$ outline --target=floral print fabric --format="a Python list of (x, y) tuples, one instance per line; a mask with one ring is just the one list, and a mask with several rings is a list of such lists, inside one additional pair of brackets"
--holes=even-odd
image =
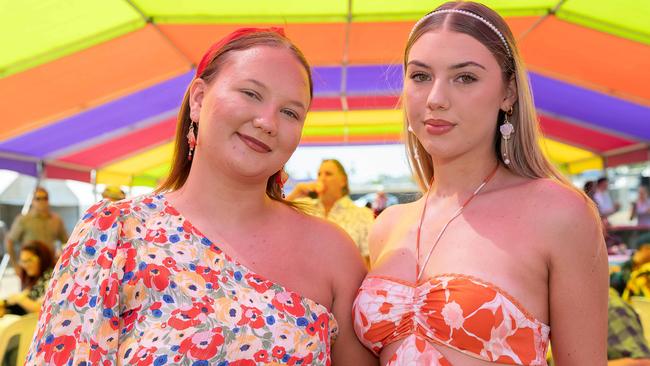
[(389, 361), (389, 366), (420, 365), (452, 365), (434, 348), (433, 343), (449, 347), (481, 360), (504, 364), (537, 366), (546, 364), (545, 358), (550, 328), (530, 315), (511, 297), (494, 286), (469, 276), (454, 274), (438, 275), (416, 286), (400, 280), (375, 276), (368, 276), (359, 290), (353, 309), (355, 332), (364, 345), (378, 355), (384, 347), (394, 342), (403, 340)]
[(329, 365), (331, 342), (338, 332), (335, 318), (325, 307), (260, 276), (234, 261), (186, 220), (160, 195), (146, 195), (133, 200), (114, 203), (101, 202), (90, 208), (77, 226), (53, 274), (27, 361), (27, 365), (164, 365), (168, 364), (233, 366), (273, 364), (304, 365)]

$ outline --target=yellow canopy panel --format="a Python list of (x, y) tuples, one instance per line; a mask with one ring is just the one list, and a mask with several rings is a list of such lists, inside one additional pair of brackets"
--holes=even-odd
[(604, 166), (603, 159), (599, 156), (589, 151), (549, 139), (544, 139), (540, 143), (544, 151), (550, 160), (554, 162), (563, 172), (570, 174), (577, 174), (586, 170), (602, 170)]
[[(98, 171), (96, 177), (97, 183), (108, 184), (127, 185), (133, 185), (135, 176), (141, 176), (143, 172), (167, 164), (171, 161), (174, 149), (173, 141), (164, 144), (130, 157), (106, 166)], [(152, 178), (159, 178), (167, 172), (165, 171), (156, 171), (161, 175)], [(157, 182), (149, 182), (155, 184), (145, 184), (151, 186), (155, 186)]]

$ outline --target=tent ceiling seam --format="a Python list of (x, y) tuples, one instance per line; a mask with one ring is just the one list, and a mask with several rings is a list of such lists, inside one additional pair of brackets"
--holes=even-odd
[(541, 16), (527, 29), (519, 36), (518, 41), (519, 43), (523, 42), (527, 35), (529, 34), (542, 24), (544, 20), (551, 16), (554, 16), (555, 14), (563, 4), (567, 0), (559, 0), (557, 4), (551, 8), (547, 9), (547, 13)]
[(617, 156), (632, 152), (640, 151), (645, 150), (650, 150), (650, 143), (640, 143), (636, 144), (620, 148), (610, 150), (604, 153), (603, 154), (604, 157), (608, 158)]
[(345, 115), (344, 120), (344, 130), (343, 134), (344, 142), (347, 143), (349, 135), (349, 130), (347, 118), (347, 114), (349, 107), (347, 97), (347, 79), (349, 59), (350, 38), (352, 21), (352, 0), (347, 0), (347, 14), (345, 28), (344, 48), (343, 49), (341, 71), (340, 99), (341, 103), (341, 107)]
[(191, 69), (195, 69), (197, 65), (192, 61), (190, 57), (181, 50), (159, 27), (153, 18), (149, 16), (135, 4), (134, 4), (132, 0), (124, 0), (144, 19), (146, 23), (150, 24), (167, 44), (171, 46), (176, 53), (189, 65)]

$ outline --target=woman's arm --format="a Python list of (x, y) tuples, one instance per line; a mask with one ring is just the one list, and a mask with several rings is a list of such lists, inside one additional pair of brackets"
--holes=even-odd
[(341, 232), (336, 232), (330, 240), (336, 250), (332, 252), (330, 261), (333, 272), (333, 297), (332, 312), (337, 320), (339, 327), (339, 334), (332, 348), (332, 365), (377, 365), (378, 361), (359, 341), (354, 332), (352, 320), (352, 306), (358, 290), (366, 274), (366, 268), (356, 246), (349, 237)]
[(556, 204), (551, 203), (547, 212), (551, 218), (544, 226), (551, 234), (548, 245), (549, 255), (549, 291), (551, 338), (554, 359), (556, 366), (588, 365), (593, 366), (605, 366), (607, 362), (607, 331), (608, 269), (606, 248), (595, 209), (582, 198), (572, 192), (561, 194)]

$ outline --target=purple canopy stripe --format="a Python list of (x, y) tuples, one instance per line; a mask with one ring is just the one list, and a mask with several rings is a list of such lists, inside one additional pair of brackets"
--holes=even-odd
[(314, 92), (315, 96), (339, 96), (341, 92), (342, 68), (340, 67), (314, 67), (312, 70), (312, 77), (314, 85)]
[(136, 128), (141, 128), (151, 123), (157, 122), (168, 116), (170, 112), (175, 113), (179, 105), (186, 87), (193, 77), (193, 73), (189, 72), (151, 87), (51, 124), (41, 128), (6, 141), (0, 145), (0, 152), (7, 152), (44, 159), (50, 158), (55, 154), (64, 154), (72, 148), (81, 148), (97, 142), (96, 139), (105, 140), (116, 135), (124, 134)]
[(534, 96), (535, 103), (538, 109), (571, 121), (578, 121), (585, 126), (639, 140), (650, 141), (650, 107), (638, 104), (622, 99), (586, 89), (566, 83), (531, 72), (529, 73)]
[[(37, 166), (38, 162), (34, 161), (34, 162), (29, 161), (15, 158), (10, 158), (0, 157), (0, 167), (3, 169), (11, 170), (19, 173), (34, 176), (38, 176), (38, 170)], [(2, 156), (1, 152), (0, 156)]]

